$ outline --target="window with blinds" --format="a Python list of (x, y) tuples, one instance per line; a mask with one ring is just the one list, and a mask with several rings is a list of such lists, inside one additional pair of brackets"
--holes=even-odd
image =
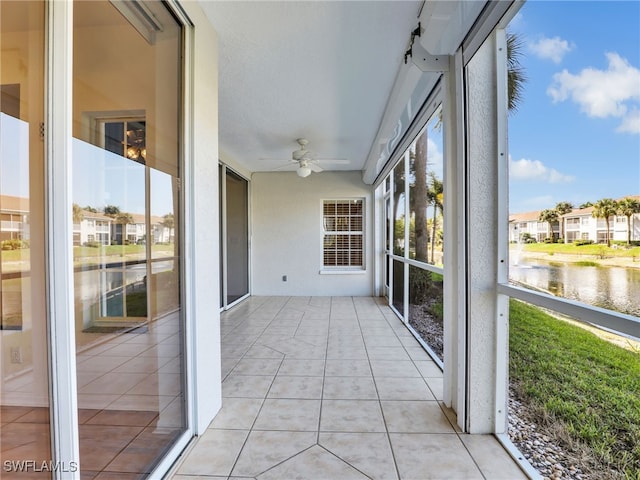
[(328, 268), (363, 268), (364, 264), (363, 259), (363, 199), (353, 200), (323, 200), (323, 267)]

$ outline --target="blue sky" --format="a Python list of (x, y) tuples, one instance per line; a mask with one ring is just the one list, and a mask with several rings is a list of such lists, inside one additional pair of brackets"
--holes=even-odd
[(528, 80), (525, 86), (524, 98), (516, 113), (511, 114), (509, 120), (510, 179), (510, 211), (514, 213), (552, 208), (560, 201), (568, 201), (577, 206), (582, 203), (607, 197), (616, 198), (640, 193), (640, 1), (569, 1), (565, 2), (532, 0), (526, 3), (511, 22), (509, 30), (520, 35), (524, 43), (521, 63), (525, 69)]

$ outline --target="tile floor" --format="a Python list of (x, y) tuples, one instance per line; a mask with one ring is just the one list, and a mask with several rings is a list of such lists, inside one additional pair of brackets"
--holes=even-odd
[(455, 425), (454, 414), (442, 404), (442, 374), (413, 337), (381, 299), (362, 297), (252, 297), (221, 316), (223, 367), (223, 406), (205, 434), (200, 437), (175, 470), (174, 480), (251, 478), (259, 480), (322, 479), (508, 479), (527, 478), (493, 436), (472, 436), (461, 433)]

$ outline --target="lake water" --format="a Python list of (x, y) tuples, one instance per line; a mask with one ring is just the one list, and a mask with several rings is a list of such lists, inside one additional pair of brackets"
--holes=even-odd
[(549, 262), (537, 259), (529, 259), (525, 258), (517, 258), (517, 264), (510, 264), (509, 274), (510, 280), (544, 290), (558, 296), (636, 316), (640, 316), (640, 269), (618, 267), (584, 266), (579, 266), (557, 262)]

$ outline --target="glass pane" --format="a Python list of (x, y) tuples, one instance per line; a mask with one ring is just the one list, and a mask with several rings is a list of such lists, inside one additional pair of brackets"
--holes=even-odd
[(438, 110), (433, 116), (423, 131), (410, 148), (410, 170), (409, 201), (410, 207), (409, 238), (409, 258), (428, 263), (442, 265), (443, 223), (443, 203), (444, 199), (443, 178), (443, 166), (442, 143), (443, 139), (442, 124)]
[[(179, 120), (181, 61), (181, 28), (160, 2), (143, 2), (155, 21), (136, 30), (126, 18), (136, 14), (131, 3), (101, 1), (74, 3), (73, 168), (75, 309), (81, 466), (83, 476), (145, 476), (186, 428), (183, 358), (184, 332), (180, 287), (181, 245), (179, 235), (181, 218)], [(131, 75), (133, 60), (137, 74)]]
[(227, 304), (231, 303), (248, 293), (248, 190), (248, 182), (231, 171), (227, 170), (226, 181), (226, 197), (227, 251)]
[[(28, 460), (38, 465), (52, 460), (50, 448), (47, 319), (45, 276), (44, 144), (39, 128), (44, 119), (44, 44), (45, 6), (43, 2), (1, 1), (0, 7), (0, 313), (0, 460), (3, 478), (19, 476), (17, 470)], [(51, 478), (51, 474), (45, 471), (37, 478)]]
[(409, 270), (409, 323), (442, 362), (444, 360), (443, 351), (443, 275), (432, 272), (410, 265)]
[(401, 161), (393, 170), (393, 183), (394, 187), (393, 200), (393, 206), (394, 210), (393, 215), (394, 222), (393, 243), (393, 254), (400, 256), (405, 256), (405, 168), (405, 161)]

